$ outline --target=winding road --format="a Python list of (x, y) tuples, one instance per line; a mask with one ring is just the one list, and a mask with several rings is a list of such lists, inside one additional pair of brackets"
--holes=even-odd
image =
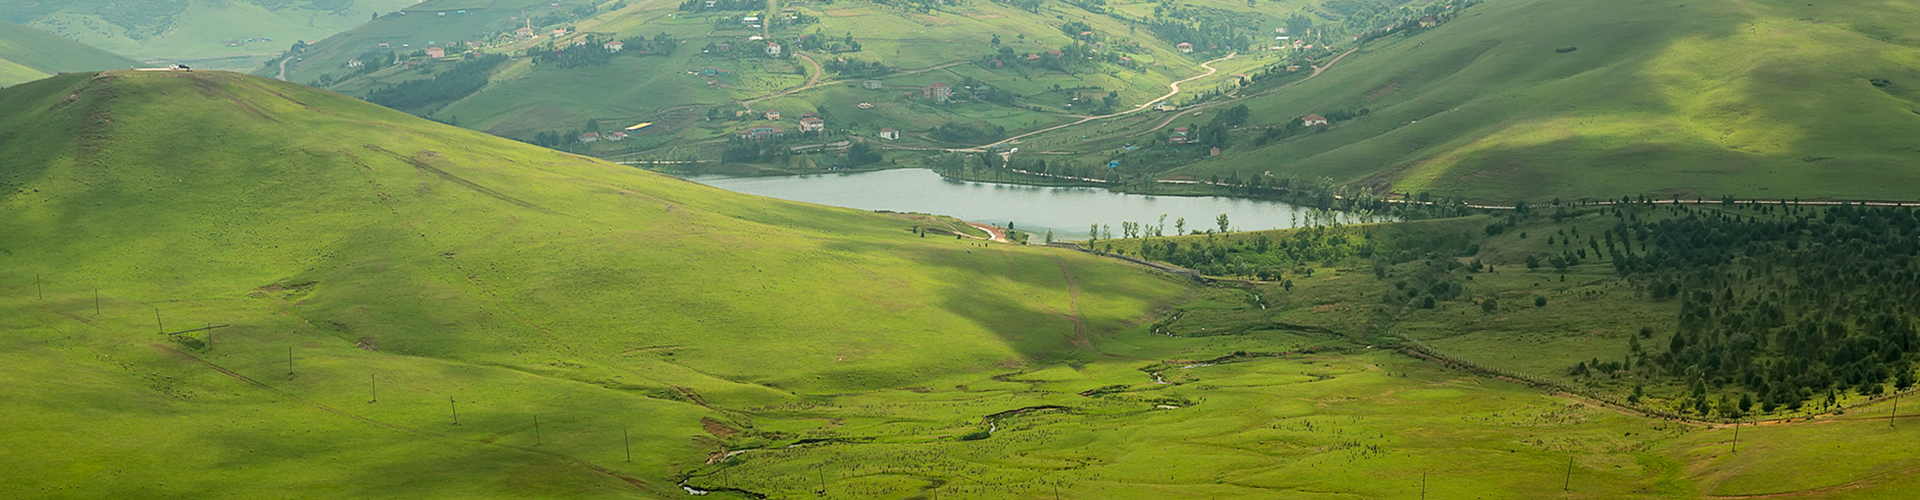
[(1161, 97), (1143, 103), (1130, 110), (1104, 115), (1089, 116), (1076, 121), (1022, 134), (980, 147), (948, 150), (959, 152), (981, 152), (1027, 137), (1087, 123), (1096, 120), (1118, 117), (1143, 111), (1153, 104), (1171, 98), (1180, 92), (1180, 84), (1212, 76), (1219, 71), (1211, 65), (1223, 61), (1232, 59), (1238, 52), (1234, 52), (1220, 58), (1201, 63), (1202, 67), (1207, 69), (1206, 73), (1169, 83), (1170, 91)]

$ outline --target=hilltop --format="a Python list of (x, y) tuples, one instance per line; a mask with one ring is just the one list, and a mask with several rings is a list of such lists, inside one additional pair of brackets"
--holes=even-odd
[[(1175, 179), (1252, 178), (1345, 186), (1359, 190), (1500, 201), (1605, 198), (1633, 195), (1761, 198), (1914, 199), (1908, 187), (1920, 182), (1919, 153), (1906, 138), (1920, 131), (1914, 90), (1920, 77), (1914, 19), (1912, 1), (1874, 4), (1733, 0), (1676, 3), (1639, 0), (1601, 4), (1566, 0), (1517, 0), (1477, 4), (1438, 15), (1434, 26), (1404, 25), (1392, 35), (1372, 40), (1318, 77), (1286, 89), (1252, 88), (1178, 123), (1119, 123), (1119, 132), (1082, 141), (1076, 131), (1035, 139), (1095, 161), (1118, 159), (1129, 174)], [(1244, 104), (1252, 118), (1226, 135), (1220, 157), (1207, 158), (1203, 146), (1116, 153), (1126, 142), (1161, 143), (1172, 126), (1209, 127), (1218, 112)], [(1301, 118), (1315, 114), (1334, 118), (1326, 127), (1301, 127)]]
[(134, 61), (76, 42), (34, 29), (0, 20), (0, 87), (43, 78), (56, 73), (130, 68), (135, 65)]
[(315, 41), (366, 22), (373, 17), (415, 4), (415, 0), (200, 0), (148, 1), (74, 0), (55, 2), (24, 0), (0, 0), (0, 20), (26, 25), (141, 61), (164, 62), (186, 62), (202, 68), (233, 69), (252, 68), (279, 55), (300, 40)]

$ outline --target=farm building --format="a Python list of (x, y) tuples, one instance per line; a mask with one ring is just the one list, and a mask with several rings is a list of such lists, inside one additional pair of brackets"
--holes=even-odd
[(609, 52), (614, 53), (622, 51), (624, 47), (624, 43), (620, 41), (616, 40), (603, 44), (603, 48)]
[(1430, 16), (1426, 16), (1418, 20), (1419, 25), (1423, 28), (1431, 28), (1437, 25), (1437, 21), (1434, 17)]
[(629, 137), (629, 135), (621, 130), (605, 135), (605, 140), (616, 142), (621, 141)]
[(772, 42), (767, 42), (765, 50), (768, 56), (778, 57), (781, 52), (781, 47), (778, 43)]
[(444, 48), (438, 47), (430, 47), (425, 50), (427, 57), (432, 58), (441, 58), (446, 56)]
[(1169, 142), (1173, 144), (1185, 144), (1189, 142), (1189, 129), (1186, 127), (1176, 127), (1169, 137)]
[(600, 134), (593, 132), (587, 132), (579, 135), (579, 141), (583, 143), (592, 143), (600, 140)]
[(1176, 45), (1177, 48), (1181, 53), (1186, 54), (1192, 53), (1193, 49), (1193, 44), (1187, 42), (1183, 42)]
[(887, 140), (897, 140), (900, 136), (900, 131), (893, 128), (882, 128), (879, 134), (879, 138)]
[(1324, 126), (1329, 125), (1329, 121), (1323, 116), (1316, 114), (1310, 114), (1303, 118), (1303, 126)]
[(770, 109), (764, 112), (764, 117), (769, 120), (779, 120), (781, 115), (779, 111)]
[(745, 140), (759, 140), (772, 137), (776, 137), (784, 135), (784, 130), (771, 126), (762, 125), (751, 127), (740, 133), (738, 137)]
[(879, 80), (867, 80), (863, 82), (863, 88), (871, 90), (876, 90), (881, 89), (885, 86), (883, 82)]
[(948, 102), (952, 95), (952, 90), (950, 85), (942, 82), (937, 82), (923, 87), (923, 93), (924, 97), (931, 99), (935, 102), (940, 103)]
[(801, 132), (819, 131), (824, 130), (824, 121), (818, 117), (808, 116), (800, 119), (798, 129)]

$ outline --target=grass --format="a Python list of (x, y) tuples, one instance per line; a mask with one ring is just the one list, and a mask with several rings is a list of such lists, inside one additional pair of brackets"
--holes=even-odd
[[(968, 253), (964, 242), (912, 237), (908, 218), (753, 198), (425, 122), (334, 94), (229, 73), (129, 73), (60, 76), (0, 93), (9, 168), (0, 210), (7, 231), (4, 306), (9, 312), (8, 371), (33, 398), (8, 398), (9, 420), (36, 431), (7, 436), (7, 448), (46, 450), (10, 458), (38, 477), (6, 481), (22, 491), (103, 493), (138, 484), (165, 495), (265, 491), (359, 478), (322, 489), (341, 496), (469, 496), (514, 491), (536, 496), (661, 496), (709, 444), (700, 420), (733, 421), (735, 409), (899, 385), (998, 363), (1072, 353), (1070, 309), (1090, 331), (1115, 330), (1141, 320), (1152, 306), (1185, 292), (1174, 281), (1084, 255), (995, 245)], [(142, 458), (56, 451), (86, 445), (82, 423), (125, 408), (104, 448), (148, 450)], [(234, 325), (178, 344), (153, 333), (156, 308), (169, 330), (217, 323)], [(126, 483), (77, 484), (74, 471), (124, 471)], [(533, 415), (543, 421), (547, 454), (527, 450)], [(622, 427), (634, 431), (635, 459), (627, 465), (616, 440)], [(647, 486), (637, 490), (588, 466), (636, 478)], [(411, 488), (385, 488), (402, 477), (436, 478)], [(381, 403), (369, 404), (369, 375), (380, 379)], [(189, 452), (201, 457), (164, 467), (156, 460)], [(453, 428), (445, 397), (458, 399), (461, 424)], [(98, 148), (48, 147), (85, 138)], [(297, 357), (292, 378), (283, 365), (289, 346)], [(96, 285), (104, 304), (98, 316), (90, 309)], [(224, 375), (169, 348), (234, 372)], [(222, 469), (220, 474), (175, 475), (200, 468)], [(47, 299), (23, 294), (44, 282)], [(1068, 272), (1083, 294), (1071, 298)]]
[(35, 29), (0, 20), (0, 87), (40, 79), (57, 73), (128, 68), (136, 65), (134, 61)]
[[(1170, 176), (1266, 172), (1402, 192), (1420, 192), (1494, 200), (1601, 197), (1633, 193), (1781, 198), (1911, 198), (1897, 187), (1914, 183), (1913, 154), (1897, 140), (1919, 127), (1910, 92), (1896, 82), (1915, 78), (1914, 49), (1909, 17), (1884, 17), (1863, 8), (1778, 1), (1719, 1), (1676, 4), (1637, 2), (1606, 6), (1562, 0), (1531, 0), (1478, 5), (1442, 27), (1411, 37), (1394, 37), (1370, 45), (1319, 78), (1283, 92), (1247, 101), (1259, 126), (1336, 109), (1371, 108), (1373, 115), (1337, 125), (1332, 130), (1259, 148), (1238, 144), (1220, 158), (1175, 170)], [(1909, 2), (1892, 2), (1886, 8), (1905, 12), (1917, 8)], [(1871, 85), (1871, 78), (1895, 81), (1885, 88)]]
[[(1545, 247), (1541, 236), (1483, 241), (1501, 276), (1473, 275), (1472, 294), (1548, 294), (1547, 308), (1501, 310), (1510, 320), (1489, 328), (1443, 321), (1453, 305), (1398, 317), (1373, 305), (1390, 284), (1353, 259), (1308, 263), (1290, 291), (1276, 282), (1207, 288), (1083, 253), (912, 236), (908, 229), (955, 222), (938, 216), (860, 212), (755, 198), (418, 120), (337, 94), (225, 72), (68, 74), (0, 91), (0, 183), (0, 311), (0, 381), (15, 389), (0, 396), (3, 491), (13, 496), (267, 496), (294, 489), (329, 497), (683, 497), (680, 481), (704, 489), (735, 488), (774, 498), (964, 498), (1059, 497), (1412, 498), (1419, 496), (1493, 498), (1667, 498), (1795, 492), (1811, 498), (1898, 498), (1911, 485), (1911, 453), (1869, 445), (1905, 439), (1911, 427), (1887, 428), (1885, 404), (1831, 418), (1742, 429), (1740, 454), (1720, 452), (1732, 431), (1650, 419), (1397, 355), (1375, 340), (1394, 327), (1508, 366), (1553, 365), (1563, 351), (1609, 349), (1580, 339), (1631, 326), (1594, 321), (1635, 301), (1615, 294), (1606, 308), (1576, 302), (1605, 283), (1509, 270), (1509, 258)], [(1482, 228), (1489, 217), (1354, 227), (1375, 242), (1414, 241)], [(1184, 236), (1238, 241), (1278, 233)], [(230, 324), (170, 338), (158, 332)], [(1134, 253), (1139, 240), (1100, 241)], [(1599, 223), (1576, 217), (1553, 227)]]
[[(249, 70), (257, 68), (262, 58), (246, 57), (222, 63), (218, 59), (236, 56), (276, 56), (298, 40), (317, 41), (367, 22), (375, 13), (384, 14), (415, 4), (409, 0), (355, 1), (338, 11), (318, 9), (310, 2), (297, 2), (275, 9), (251, 2), (222, 2), (198, 0), (173, 4), (128, 6), (92, 1), (72, 2), (50, 8), (32, 5), (20, 6), (22, 18), (15, 21), (141, 61), (208, 61), (197, 66), (212, 69)], [(248, 38), (272, 38), (271, 42), (257, 41), (229, 47), (226, 42)], [(103, 17), (100, 9), (120, 9), (113, 18)], [(153, 9), (144, 15), (134, 13), (139, 8)], [(178, 11), (169, 11), (165, 6), (176, 6)], [(140, 26), (116, 24), (133, 22)]]

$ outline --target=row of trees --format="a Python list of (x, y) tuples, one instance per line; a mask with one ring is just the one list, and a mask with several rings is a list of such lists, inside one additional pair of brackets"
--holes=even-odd
[(495, 54), (473, 58), (457, 63), (448, 71), (428, 79), (407, 81), (374, 90), (367, 95), (366, 100), (386, 107), (398, 109), (415, 109), (434, 104), (450, 102), (467, 96), (485, 86), (489, 79), (491, 70), (507, 60), (507, 56)]

